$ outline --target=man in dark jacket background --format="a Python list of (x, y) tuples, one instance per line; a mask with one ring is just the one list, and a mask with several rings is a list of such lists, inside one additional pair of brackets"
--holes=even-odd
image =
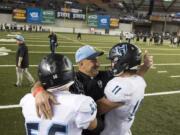
[(58, 44), (57, 41), (57, 37), (55, 33), (53, 32), (51, 32), (48, 37), (50, 42), (50, 47), (51, 53), (55, 53), (55, 50)]

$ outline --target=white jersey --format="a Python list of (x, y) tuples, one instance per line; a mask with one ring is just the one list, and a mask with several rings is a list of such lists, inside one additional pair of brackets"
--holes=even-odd
[(57, 105), (53, 105), (53, 118), (50, 120), (46, 120), (42, 118), (38, 118), (37, 113), (36, 115), (35, 101), (34, 96), (33, 98), (32, 94), (27, 94), (21, 99), (20, 104), (22, 107), (22, 112), (25, 118), (25, 123), (26, 131), (27, 135), (81, 135), (82, 129), (87, 129), (91, 121), (95, 119), (97, 111), (96, 106), (96, 104), (92, 98), (87, 96), (82, 95), (78, 95), (72, 94), (68, 91), (64, 91), (64, 92), (53, 93), (56, 97), (57, 101), (61, 104)]
[(115, 109), (114, 109), (106, 114), (105, 117), (105, 128), (101, 134), (102, 135), (129, 135), (131, 134), (130, 131), (131, 126), (134, 120), (135, 114), (138, 108), (140, 103), (144, 97), (144, 93), (146, 85), (146, 84), (143, 78), (137, 75), (134, 75), (130, 77), (123, 77), (125, 78), (120, 77), (116, 77), (109, 81), (105, 88), (105, 94), (108, 100), (112, 101), (113, 102), (122, 102), (125, 104), (124, 105)]

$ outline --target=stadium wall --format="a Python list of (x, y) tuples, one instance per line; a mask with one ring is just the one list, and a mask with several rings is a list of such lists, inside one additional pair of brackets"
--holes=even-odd
[(167, 24), (166, 22), (166, 28), (164, 28), (165, 26), (164, 22), (153, 22), (152, 24), (151, 31), (153, 32), (160, 33), (164, 31), (165, 29), (165, 32), (171, 32), (169, 33), (177, 32), (178, 32), (178, 31), (180, 28), (180, 26), (177, 24), (173, 24), (168, 22)]
[(132, 32), (133, 26), (132, 24), (120, 23), (119, 28), (121, 31), (126, 32)]
[[(108, 34), (105, 31), (105, 29), (100, 29), (94, 28), (93, 32), (87, 25), (85, 21), (70, 20), (64, 19), (56, 19), (55, 23), (53, 24), (36, 24), (38, 25), (42, 25), (43, 28), (47, 30), (51, 30), (55, 32), (63, 32), (72, 33), (76, 33), (81, 32), (79, 33), (96, 34), (100, 34), (105, 35), (103, 34), (116, 35), (120, 35), (121, 31), (128, 32), (132, 32), (132, 24), (127, 24), (121, 23), (119, 27), (119, 28), (114, 29), (110, 29)], [(0, 14), (0, 24), (8, 23), (6, 24), (8, 25), (16, 23), (19, 27), (23, 27), (25, 24), (27, 25), (31, 25), (27, 23), (21, 22), (16, 22), (12, 20), (12, 15), (10, 14)], [(35, 24), (30, 24), (32, 25), (37, 25)]]
[(167, 23), (166, 27), (166, 31), (171, 32), (171, 33), (174, 32), (178, 32), (179, 29), (180, 31), (180, 25), (173, 24)]
[(88, 28), (88, 27), (85, 21), (79, 21), (75, 20), (71, 21), (73, 20), (69, 20), (65, 19), (67, 20), (63, 19), (56, 19), (55, 26), (62, 27), (70, 28), (68, 27), (73, 28), (73, 27), (78, 28)]
[(1, 14), (0, 12), (0, 16), (1, 20), (0, 18), (0, 24), (5, 23), (13, 23), (12, 19), (12, 15), (10, 14)]

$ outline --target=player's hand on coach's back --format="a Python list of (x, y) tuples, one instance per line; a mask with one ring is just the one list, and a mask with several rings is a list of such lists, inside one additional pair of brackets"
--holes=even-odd
[(58, 104), (55, 97), (50, 93), (44, 90), (45, 91), (41, 91), (43, 92), (37, 94), (35, 97), (36, 108), (37, 114), (39, 117), (43, 115), (46, 119), (51, 119), (53, 117), (52, 104)]
[(32, 91), (32, 93), (35, 98), (36, 109), (38, 117), (41, 117), (42, 115), (47, 119), (51, 119), (53, 117), (52, 104), (59, 104), (54, 96), (50, 93), (44, 90), (40, 83), (41, 82), (36, 82), (31, 91)]

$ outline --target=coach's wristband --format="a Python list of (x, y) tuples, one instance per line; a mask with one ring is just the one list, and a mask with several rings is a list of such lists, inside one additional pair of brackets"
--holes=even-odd
[(43, 90), (44, 92), (44, 88), (40, 86), (36, 88), (35, 89), (33, 93), (34, 98), (37, 94), (42, 92)]

